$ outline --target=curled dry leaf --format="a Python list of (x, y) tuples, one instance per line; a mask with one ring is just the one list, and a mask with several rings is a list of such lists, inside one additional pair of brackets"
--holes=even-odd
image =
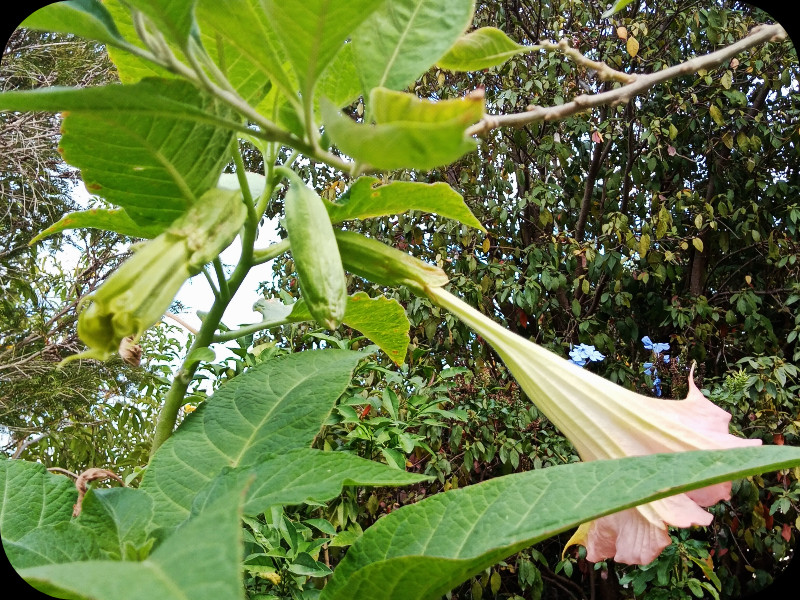
[(114, 479), (124, 486), (124, 481), (117, 475), (113, 472), (109, 470), (97, 468), (90, 468), (79, 475), (75, 483), (78, 493), (78, 497), (76, 502), (73, 507), (73, 517), (79, 516), (82, 509), (82, 502), (87, 490), (88, 482), (105, 479)]
[(119, 348), (119, 354), (125, 362), (133, 366), (140, 366), (143, 351), (141, 345), (134, 343), (134, 336), (127, 336), (121, 340)]

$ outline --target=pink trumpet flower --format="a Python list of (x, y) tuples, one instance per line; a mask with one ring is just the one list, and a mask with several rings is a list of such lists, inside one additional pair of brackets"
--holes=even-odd
[[(696, 386), (690, 372), (688, 396), (683, 400), (667, 400), (643, 396), (604, 379), (511, 332), (440, 287), (427, 287), (426, 292), (433, 301), (450, 311), (493, 346), (527, 395), (547, 418), (567, 436), (585, 461), (651, 454), (760, 445), (761, 441), (735, 437), (728, 432), (730, 414), (706, 399)], [(600, 518), (582, 525), (568, 543), (585, 545), (588, 561), (596, 562), (613, 557), (616, 561), (631, 564), (646, 564), (655, 559), (670, 542), (667, 526), (686, 527), (709, 524), (713, 516), (702, 508), (730, 498), (731, 484), (726, 482), (655, 501)]]

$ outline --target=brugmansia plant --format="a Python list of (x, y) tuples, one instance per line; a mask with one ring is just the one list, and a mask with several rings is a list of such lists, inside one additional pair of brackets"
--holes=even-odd
[[(612, 557), (632, 564), (651, 562), (670, 540), (665, 527), (707, 524), (712, 516), (702, 509), (730, 496), (731, 479), (800, 464), (800, 450), (737, 438), (728, 433), (728, 415), (705, 399), (690, 379), (688, 397), (680, 402), (643, 397), (611, 383), (510, 332), (447, 291), (448, 275), (440, 268), (359, 233), (356, 220), (417, 210), (431, 212), (483, 230), (461, 196), (447, 184), (378, 179), (370, 174), (400, 169), (425, 170), (450, 163), (478, 147), (478, 137), (496, 128), (564, 118), (597, 106), (623, 102), (672, 77), (718, 65), (745, 49), (786, 38), (780, 26), (763, 26), (730, 47), (650, 75), (634, 76), (590, 60), (562, 44), (519, 45), (493, 27), (471, 31), (473, 0), (302, 0), (78, 0), (53, 4), (30, 16), (24, 27), (75, 34), (105, 43), (123, 83), (96, 88), (13, 91), (0, 95), (0, 111), (59, 111), (63, 117), (63, 159), (81, 170), (86, 187), (115, 207), (72, 214), (44, 232), (43, 236), (76, 226), (99, 227), (142, 239), (127, 262), (82, 304), (78, 333), (89, 349), (75, 358), (106, 359), (159, 320), (186, 279), (202, 271), (213, 288), (214, 299), (161, 408), (149, 462), (139, 488), (83, 489), (33, 463), (9, 459), (0, 464), (2, 541), (10, 561), (28, 583), (55, 596), (74, 598), (244, 598), (242, 520), (284, 506), (331, 500), (346, 486), (404, 486), (428, 478), (346, 453), (313, 449), (311, 445), (366, 353), (333, 349), (304, 351), (267, 360), (227, 383), (175, 427), (189, 385), (209, 345), (291, 323), (311, 320), (332, 329), (344, 324), (361, 332), (398, 365), (407, 354), (409, 321), (396, 299), (347, 293), (345, 271), (383, 286), (404, 286), (451, 312), (495, 348), (530, 400), (570, 438), (585, 462), (509, 475), (431, 497), (386, 515), (353, 543), (318, 596), (323, 599), (434, 599), (500, 560), (547, 537), (578, 527), (572, 541), (586, 546), (589, 561)], [(406, 89), (433, 66), (464, 72), (495, 67), (519, 53), (561, 52), (612, 84), (606, 93), (508, 115), (486, 115), (482, 89), (452, 101), (419, 98)], [(292, 253), (301, 295), (293, 305), (273, 303), (261, 321), (231, 331), (221, 326), (222, 315), (250, 270), (288, 251)], [(298, 164), (337, 169), (350, 182), (347, 192), (333, 202), (300, 177)], [(283, 199), (287, 240), (257, 248), (256, 230), (270, 202)], [(238, 235), (242, 249), (237, 265), (227, 274), (218, 256)], [(243, 147), (262, 155), (265, 174), (245, 172)], [(360, 97), (365, 111), (350, 110)]]

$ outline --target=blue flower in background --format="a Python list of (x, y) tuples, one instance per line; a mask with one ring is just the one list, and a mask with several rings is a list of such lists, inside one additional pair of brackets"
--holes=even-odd
[[(670, 347), (669, 343), (653, 343), (649, 336), (644, 336), (641, 340), (645, 348), (652, 351), (656, 356), (655, 362), (645, 362), (643, 365), (643, 370), (646, 375), (653, 377), (653, 391), (658, 398), (662, 395), (661, 382), (656, 365), (659, 356), (664, 352), (669, 351)], [(665, 364), (669, 364), (670, 360), (670, 354), (664, 354), (663, 359)]]
[(653, 343), (649, 336), (644, 336), (641, 340), (646, 350), (650, 350), (656, 354), (660, 354), (670, 349), (669, 343)]
[(570, 362), (582, 367), (586, 365), (589, 362), (597, 362), (604, 359), (605, 355), (602, 354), (592, 345), (581, 344), (576, 346), (569, 352), (570, 358)]

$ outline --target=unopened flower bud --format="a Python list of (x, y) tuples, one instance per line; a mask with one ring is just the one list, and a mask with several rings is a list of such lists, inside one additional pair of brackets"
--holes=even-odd
[(168, 309), (176, 294), (185, 281), (197, 273), (231, 243), (243, 225), (247, 212), (238, 191), (213, 189), (205, 194), (165, 231), (155, 238), (138, 246), (131, 257), (88, 298), (91, 304), (80, 314), (78, 322), (78, 334), (90, 350), (67, 359), (94, 358), (104, 360), (118, 351), (125, 337), (133, 344), (144, 331), (158, 321)]

